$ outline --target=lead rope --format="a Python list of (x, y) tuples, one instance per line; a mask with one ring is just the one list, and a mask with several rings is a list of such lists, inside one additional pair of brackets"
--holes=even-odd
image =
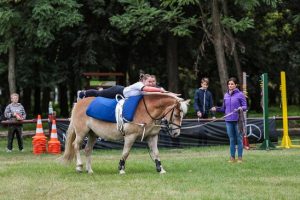
[(217, 118), (203, 124), (197, 125), (186, 127), (181, 127), (182, 130), (187, 129), (196, 128), (197, 127), (201, 127), (213, 122), (217, 121), (218, 120), (223, 119), (231, 115), (237, 111), (238, 110), (234, 110), (233, 112), (228, 113), (228, 114), (221, 117), (222, 118)]
[(146, 130), (145, 125), (144, 123), (143, 128), (143, 132), (141, 140), (141, 143), (143, 141), (145, 133), (145, 128)]
[[(144, 123), (137, 123), (129, 121), (123, 117), (121, 118), (127, 123), (128, 123), (140, 126), (144, 129), (143, 130), (141, 141), (142, 142), (144, 138), (146, 127), (145, 128), (146, 124)], [(125, 134), (124, 135), (125, 137)]]

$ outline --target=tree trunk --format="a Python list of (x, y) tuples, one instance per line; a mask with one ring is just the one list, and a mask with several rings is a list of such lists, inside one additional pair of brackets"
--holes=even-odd
[(237, 48), (234, 48), (233, 53), (235, 65), (236, 66), (237, 76), (240, 84), (242, 87), (243, 74), (239, 59), (238, 53), (236, 49)]
[(38, 86), (36, 86), (34, 92), (34, 113), (35, 115), (39, 114), (43, 114), (41, 112), (41, 88)]
[(216, 55), (217, 62), (219, 75), (222, 91), (224, 94), (227, 90), (227, 85), (228, 73), (225, 56), (223, 42), (223, 33), (221, 28), (220, 19), (220, 14), (218, 4), (218, 0), (212, 0), (212, 17), (213, 23), (212, 27), (213, 33), (213, 42)]
[(26, 113), (32, 113), (31, 106), (31, 97), (32, 91), (30, 87), (27, 87), (23, 89), (23, 95), (22, 100), (23, 98), (23, 103), (22, 103), (24, 107), (24, 108), (26, 111)]
[(168, 81), (168, 90), (173, 92), (178, 93), (179, 92), (178, 85), (179, 76), (178, 71), (178, 61), (177, 42), (177, 38), (174, 36), (170, 34), (168, 35), (167, 48), (167, 63)]
[(15, 46), (13, 45), (9, 47), (9, 52), (8, 69), (8, 78), (9, 88), (10, 94), (15, 93), (17, 91), (16, 88), (16, 82), (15, 65), (15, 60), (16, 55)]
[[(242, 83), (243, 77), (242, 73), (242, 69), (240, 63), (237, 49), (236, 48), (236, 44), (234, 38), (234, 37), (231, 30), (229, 29), (227, 29), (228, 34), (230, 41), (231, 52), (233, 53), (234, 61), (236, 69), (237, 75), (237, 77), (240, 83)], [(228, 12), (227, 1), (228, 0), (223, 0), (222, 6), (223, 5), (224, 14), (227, 16), (229, 16)]]
[(68, 105), (67, 88), (66, 83), (64, 82), (62, 83), (60, 83), (58, 87), (59, 98), (60, 114), (61, 117), (69, 117)]
[(68, 83), (70, 91), (69, 101), (69, 105), (72, 110), (73, 105), (77, 100), (77, 91), (78, 89), (76, 88), (79, 88), (79, 83), (78, 85), (77, 80), (79, 80), (78, 73), (75, 72), (77, 71), (73, 69), (75, 68), (70, 67), (69, 69), (70, 73), (69, 78), (68, 76), (69, 81)]
[(50, 98), (50, 94), (51, 90), (49, 87), (45, 87), (46, 88), (43, 88), (42, 103), (42, 112), (44, 113), (48, 113), (48, 110)]
[(116, 82), (116, 84), (122, 85), (126, 85), (126, 73), (129, 67), (130, 50), (129, 46), (121, 46), (123, 47), (119, 47), (116, 52), (117, 52), (116, 54), (118, 59), (118, 63), (116, 67), (117, 72), (120, 72), (124, 74), (124, 76), (122, 77), (117, 77)]
[(69, 105), (72, 106), (69, 108), (72, 108), (74, 103), (77, 101), (77, 92), (75, 84), (75, 76), (76, 76), (74, 73), (73, 79), (71, 76), (70, 79), (69, 85), (70, 91)]

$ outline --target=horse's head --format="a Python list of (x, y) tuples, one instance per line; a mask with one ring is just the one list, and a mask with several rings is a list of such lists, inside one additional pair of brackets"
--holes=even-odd
[(168, 112), (162, 122), (164, 128), (168, 133), (171, 137), (176, 137), (180, 135), (180, 131), (183, 118), (186, 113), (187, 113), (188, 107), (190, 100), (184, 100), (180, 98), (176, 98), (176, 102), (169, 112), (168, 110)]
[(161, 120), (161, 126), (164, 130), (166, 132), (172, 137), (176, 137), (180, 135), (180, 130), (182, 122), (184, 116), (187, 112), (190, 100), (184, 100), (178, 97), (178, 94), (170, 93), (160, 93), (152, 92), (150, 93), (145, 93), (144, 95), (143, 102), (146, 112), (151, 119), (151, 120), (156, 122)]

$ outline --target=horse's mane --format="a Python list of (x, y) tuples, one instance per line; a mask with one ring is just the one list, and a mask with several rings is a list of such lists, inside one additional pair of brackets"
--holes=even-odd
[(179, 97), (181, 94), (178, 94), (170, 92), (160, 93), (162, 92), (143, 92), (143, 94), (148, 96), (155, 95), (165, 96), (172, 97), (179, 101), (183, 101), (183, 99)]
[(170, 92), (160, 93), (162, 92), (145, 92), (142, 94), (149, 96), (155, 95), (164, 96), (171, 97), (177, 100), (180, 104), (180, 106), (184, 114), (186, 114), (188, 110), (188, 107), (190, 100), (184, 101), (184, 99), (177, 96), (180, 96), (180, 94), (178, 94)]

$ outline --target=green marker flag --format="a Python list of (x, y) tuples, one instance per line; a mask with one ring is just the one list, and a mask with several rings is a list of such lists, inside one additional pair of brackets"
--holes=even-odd
[(260, 147), (260, 149), (265, 150), (270, 150), (270, 148), (276, 148), (275, 145), (270, 142), (269, 135), (269, 119), (268, 102), (268, 75), (269, 74), (265, 73), (260, 77), (262, 78), (262, 82), (263, 88), (262, 87), (263, 95), (263, 112), (264, 130), (264, 140)]

